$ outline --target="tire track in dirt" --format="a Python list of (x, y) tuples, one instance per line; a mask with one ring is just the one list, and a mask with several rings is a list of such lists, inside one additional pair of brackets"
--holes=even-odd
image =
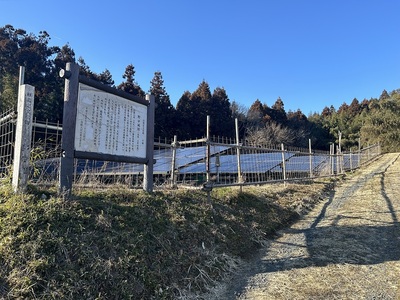
[(386, 154), (365, 168), (359, 171), (334, 190), (326, 201), (319, 204), (309, 213), (291, 227), (280, 232), (280, 237), (270, 241), (257, 258), (245, 267), (223, 298), (228, 299), (387, 299), (400, 299), (400, 163), (399, 154)]

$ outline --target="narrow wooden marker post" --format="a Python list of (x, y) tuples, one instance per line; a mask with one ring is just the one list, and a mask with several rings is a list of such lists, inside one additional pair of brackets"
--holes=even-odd
[(13, 172), (12, 185), (15, 192), (25, 192), (29, 175), (29, 168), (31, 147), (32, 129), (33, 116), (34, 96), (35, 88), (30, 85), (22, 84), (19, 86), (18, 103), (18, 109), (15, 143), (14, 153)]

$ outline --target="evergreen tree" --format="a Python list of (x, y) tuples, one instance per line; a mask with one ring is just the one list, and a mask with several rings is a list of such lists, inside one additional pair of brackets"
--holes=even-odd
[(389, 99), (390, 97), (387, 91), (384, 89), (381, 94), (379, 98), (379, 101), (386, 100), (384, 99)]
[[(331, 117), (331, 114), (327, 115), (320, 114), (314, 114), (308, 117), (310, 137), (311, 138), (312, 146), (315, 149), (325, 150), (329, 150), (330, 143), (334, 141), (334, 137), (331, 134), (329, 128), (329, 119), (327, 119)], [(332, 112), (328, 107), (329, 113)]]
[(209, 85), (204, 79), (199, 85), (197, 89), (192, 93), (192, 95), (191, 99), (201, 101), (205, 103), (211, 99), (211, 93)]
[(328, 117), (332, 115), (332, 111), (327, 106), (325, 107), (324, 108), (321, 114), (322, 114), (323, 117)]
[(110, 72), (108, 69), (105, 69), (104, 71), (100, 73), (97, 77), (98, 81), (99, 81), (104, 84), (110, 86), (114, 86), (114, 81)]
[(382, 150), (385, 152), (398, 152), (400, 148), (400, 102), (397, 98), (382, 99), (369, 113), (363, 121), (363, 124), (361, 128), (361, 141), (362, 145), (372, 144), (380, 142), (382, 146)]
[(349, 104), (348, 110), (350, 117), (354, 117), (358, 115), (361, 111), (361, 107), (359, 102), (357, 98), (354, 98), (350, 105)]
[[(54, 92), (58, 90), (58, 73), (56, 70), (53, 57), (60, 51), (59, 47), (48, 47), (50, 36), (46, 31), (40, 31), (38, 36), (31, 34), (27, 34), (25, 30), (20, 29), (16, 29), (10, 25), (6, 25), (4, 28), (0, 28), (0, 91), (7, 87), (7, 92), (5, 96), (0, 96), (3, 98), (6, 96), (17, 95), (18, 91), (18, 84), (11, 86), (11, 82), (18, 82), (19, 66), (24, 66), (25, 70), (24, 83), (29, 84), (35, 87), (34, 117), (51, 119), (55, 113), (52, 109), (51, 104), (55, 99)], [(17, 97), (12, 96), (6, 101), (2, 99), (4, 104), (15, 107), (17, 102)], [(8, 90), (14, 86), (14, 91)]]
[(231, 115), (233, 120), (238, 119), (239, 131), (239, 139), (243, 139), (245, 135), (247, 123), (247, 118), (248, 110), (245, 106), (241, 105), (235, 101), (232, 101), (230, 108), (231, 112)]
[(259, 99), (257, 99), (250, 107), (247, 114), (248, 128), (252, 129), (255, 128), (259, 128), (263, 127), (264, 124), (263, 119), (265, 114), (265, 110), (263, 105)]
[(234, 120), (232, 117), (229, 99), (225, 89), (223, 88), (217, 87), (214, 91), (211, 98), (209, 102), (207, 113), (210, 117), (211, 124), (210, 127), (211, 135), (223, 137), (234, 137)]
[(368, 112), (369, 108), (369, 101), (366, 99), (364, 99), (360, 104), (360, 111), (363, 112)]
[(167, 138), (171, 139), (176, 133), (176, 123), (175, 118), (176, 114), (175, 109), (171, 103), (170, 98), (164, 86), (164, 81), (161, 72), (154, 72), (154, 76), (150, 83), (151, 85), (149, 91), (150, 94), (154, 95), (155, 99), (156, 106), (155, 111), (155, 136), (158, 137)]
[(78, 58), (79, 71), (80, 75), (82, 75), (94, 80), (95, 80), (95, 76), (93, 72), (91, 71), (89, 66), (86, 64), (85, 60), (81, 57)]
[(5, 26), (0, 28), (0, 74), (4, 76), (6, 74), (13, 74), (18, 71), (18, 63), (16, 57), (16, 55), (19, 49), (19, 40), (25, 36), (26, 32), (22, 30), (14, 29), (14, 27), (10, 25)]
[(114, 86), (114, 81), (110, 72), (107, 68), (102, 72), (99, 74), (93, 72), (82, 57), (79, 57), (78, 62), (80, 75), (82, 75), (106, 85), (110, 86)]
[(18, 97), (18, 77), (9, 73), (3, 75), (0, 82), (0, 92), (0, 112), (6, 111), (10, 109), (16, 109), (16, 104), (17, 106), (16, 100)]
[(131, 63), (126, 67), (124, 75), (122, 76), (125, 80), (125, 82), (122, 82), (117, 88), (131, 94), (136, 96), (145, 97), (145, 93), (144, 92), (136, 82), (134, 79), (135, 71), (134, 67)]
[(287, 121), (287, 118), (286, 113), (284, 108), (284, 104), (280, 97), (278, 97), (278, 98), (275, 102), (271, 108), (272, 108), (271, 112), (269, 114), (272, 120), (277, 123), (280, 124), (285, 125)]
[(200, 138), (206, 136), (206, 128), (207, 118), (206, 118), (211, 97), (211, 94), (209, 86), (207, 82), (203, 80), (198, 87), (193, 93), (185, 92), (180, 99), (177, 104), (177, 110), (178, 118), (180, 118), (180, 136), (186, 136), (186, 138)]
[(194, 135), (192, 133), (192, 122), (193, 118), (196, 118), (196, 114), (193, 111), (193, 107), (191, 99), (191, 94), (189, 91), (185, 91), (181, 97), (178, 101), (176, 107), (177, 114), (178, 136), (179, 139), (187, 139), (194, 138)]

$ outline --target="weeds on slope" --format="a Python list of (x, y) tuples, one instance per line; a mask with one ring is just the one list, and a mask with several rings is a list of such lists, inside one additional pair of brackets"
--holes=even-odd
[(168, 191), (151, 194), (125, 189), (112, 189), (100, 191), (78, 191), (71, 200), (66, 201), (56, 196), (55, 192), (30, 187), (28, 193), (14, 195), (9, 184), (2, 184), (0, 188), (0, 298), (9, 299), (168, 299), (199, 298), (217, 283), (234, 272), (240, 260), (253, 253), (270, 236), (278, 229), (293, 221), (304, 207), (318, 201), (320, 196), (328, 188), (329, 182), (310, 185), (278, 185), (249, 188), (242, 192), (234, 188), (213, 190), (210, 204), (205, 193), (198, 191)]

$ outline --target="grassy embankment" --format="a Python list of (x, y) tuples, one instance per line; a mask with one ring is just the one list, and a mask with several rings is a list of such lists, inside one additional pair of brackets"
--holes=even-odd
[(238, 188), (215, 189), (211, 195), (211, 204), (207, 200), (206, 193), (199, 191), (168, 191), (151, 194), (117, 187), (101, 191), (76, 191), (71, 201), (64, 201), (53, 192), (30, 187), (28, 194), (14, 195), (8, 182), (0, 185), (0, 298), (11, 299), (180, 299), (197, 297), (234, 272), (241, 259), (245, 259), (261, 246), (264, 240), (274, 234), (276, 230), (291, 223), (302, 209), (320, 200), (332, 184), (328, 182), (323, 183), (303, 184), (290, 184), (285, 187), (281, 184), (244, 188), (241, 194)]

